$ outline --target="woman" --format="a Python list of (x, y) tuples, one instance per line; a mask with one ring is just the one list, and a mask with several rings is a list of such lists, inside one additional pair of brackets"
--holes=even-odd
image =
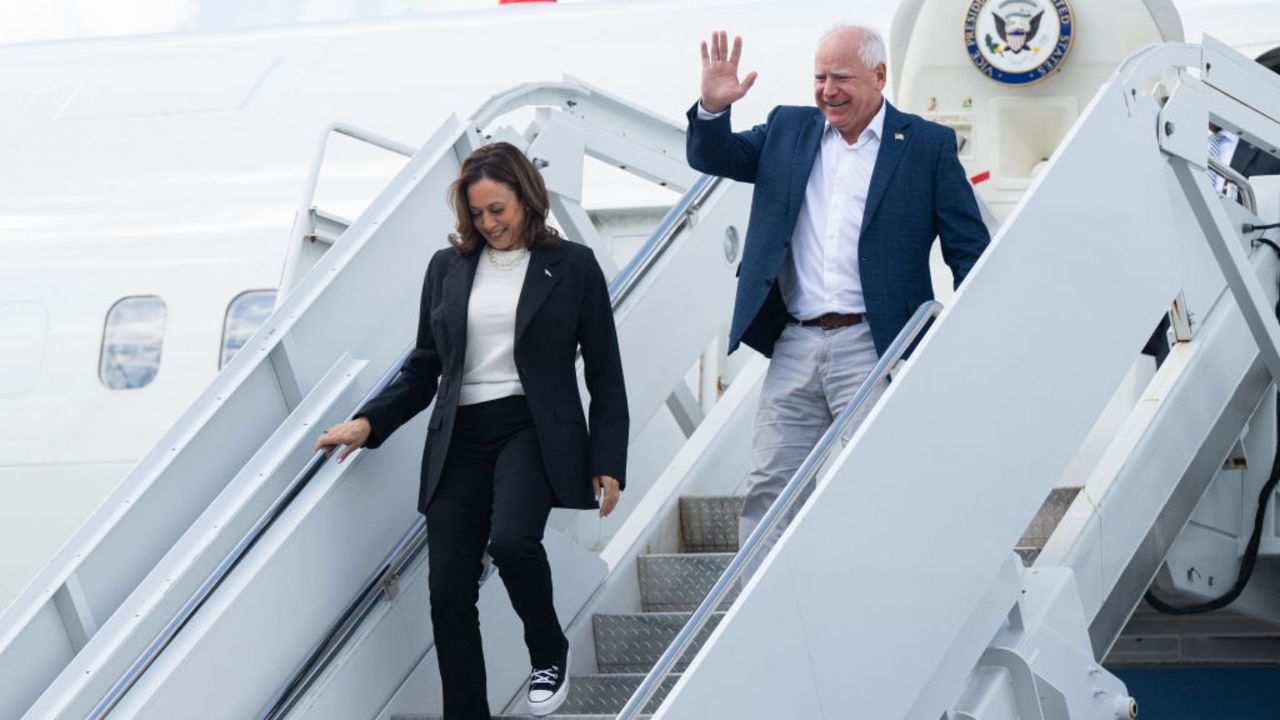
[[(435, 399), (424, 451), (418, 508), (427, 518), (431, 615), (443, 687), (445, 718), (490, 718), (476, 602), (486, 544), (521, 621), (532, 667), (527, 696), (531, 713), (542, 716), (556, 710), (567, 695), (568, 644), (553, 607), (550, 569), (541, 540), (551, 507), (597, 508), (602, 516), (612, 512), (624, 483), (629, 421), (615, 327), (604, 276), (588, 247), (564, 241), (546, 222), (550, 202), (541, 176), (520, 150), (505, 142), (476, 149), (465, 161), (450, 193), (457, 217), (457, 234), (429, 262), (423, 289), (416, 346), (397, 378), (348, 422), (330, 428), (317, 440), (317, 449), (344, 445), (339, 462), (360, 446), (374, 448)], [(580, 347), (590, 399), (589, 423), (584, 417), (575, 366)]]

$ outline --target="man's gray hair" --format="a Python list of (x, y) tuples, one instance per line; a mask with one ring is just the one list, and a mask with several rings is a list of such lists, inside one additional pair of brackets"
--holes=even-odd
[(860, 36), (859, 47), (859, 57), (865, 68), (872, 69), (882, 64), (887, 65), (887, 55), (885, 43), (881, 34), (876, 30), (866, 26), (842, 23), (831, 28), (821, 36), (820, 41), (824, 41), (836, 33), (846, 30), (857, 30)]

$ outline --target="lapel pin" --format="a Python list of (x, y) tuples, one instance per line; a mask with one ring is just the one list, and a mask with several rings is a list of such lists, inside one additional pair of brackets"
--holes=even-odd
[(546, 277), (551, 278), (552, 276), (551, 271), (550, 273), (549, 269), (544, 269), (544, 273)]
[(905, 138), (904, 134), (900, 133), (895, 133), (894, 136), (894, 140), (897, 141), (901, 141), (905, 140)]

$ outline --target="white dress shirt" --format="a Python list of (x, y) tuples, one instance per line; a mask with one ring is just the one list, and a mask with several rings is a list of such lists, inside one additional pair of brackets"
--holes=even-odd
[[(1216, 159), (1229, 166), (1239, 142), (1238, 136), (1228, 130), (1221, 130), (1216, 133), (1209, 133), (1209, 157)], [(1209, 175), (1213, 182), (1215, 189), (1220, 193), (1226, 192), (1226, 179), (1210, 169)]]
[(827, 123), (806, 185), (805, 194), (792, 235), (788, 257), (779, 276), (780, 289), (788, 310), (798, 319), (807, 320), (829, 313), (862, 313), (866, 310), (859, 270), (858, 252), (863, 216), (873, 170), (880, 146), (885, 110), (883, 100), (877, 113), (852, 145), (847, 143), (838, 130)]
[[(877, 113), (853, 144), (847, 143), (837, 129), (825, 122), (819, 149), (808, 178), (803, 202), (792, 234), (790, 248), (778, 279), (783, 299), (790, 313), (799, 320), (813, 319), (828, 313), (863, 313), (866, 309), (859, 272), (858, 249), (863, 216), (871, 178), (880, 146), (886, 106), (883, 99)], [(720, 115), (708, 113), (698, 104), (700, 119), (710, 119)]]

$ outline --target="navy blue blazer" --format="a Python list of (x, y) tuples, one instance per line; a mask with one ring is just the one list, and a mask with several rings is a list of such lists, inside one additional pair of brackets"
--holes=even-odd
[[(934, 238), (940, 238), (943, 255), (959, 286), (990, 240), (971, 187), (958, 159), (955, 133), (949, 128), (899, 111), (886, 101), (883, 135), (870, 183), (859, 243), (859, 268), (869, 322), (877, 351), (882, 354), (920, 304), (933, 299), (928, 257)], [(730, 111), (712, 120), (699, 120), (696, 105), (688, 112), (687, 156), (690, 166), (703, 172), (755, 185), (739, 276), (729, 346), (731, 352), (742, 342), (768, 356), (789, 317), (776, 282), (788, 254), (789, 245), (826, 122), (818, 108), (781, 106), (770, 112), (766, 123), (736, 134), (731, 131)]]
[(1238, 143), (1230, 163), (1231, 167), (1242, 173), (1246, 177), (1251, 177), (1255, 175), (1271, 175), (1280, 174), (1280, 159), (1263, 152), (1255, 146), (1242, 140)]
[[(590, 478), (599, 475), (613, 476), (624, 488), (629, 426), (628, 409), (616, 332), (606, 281), (591, 249), (565, 240), (553, 248), (533, 248), (516, 310), (514, 359), (532, 416), (543, 462), (559, 507), (586, 509), (597, 507)], [(466, 352), (467, 310), (481, 249), (460, 256), (452, 247), (439, 250), (429, 262), (422, 292), (416, 345), (396, 379), (355, 414), (367, 418), (373, 429), (365, 447), (378, 448), (392, 432), (435, 401), (424, 448), (418, 509), (425, 513), (439, 481), (453, 431)], [(576, 356), (580, 347), (590, 401), (589, 418), (584, 416), (576, 372)]]

